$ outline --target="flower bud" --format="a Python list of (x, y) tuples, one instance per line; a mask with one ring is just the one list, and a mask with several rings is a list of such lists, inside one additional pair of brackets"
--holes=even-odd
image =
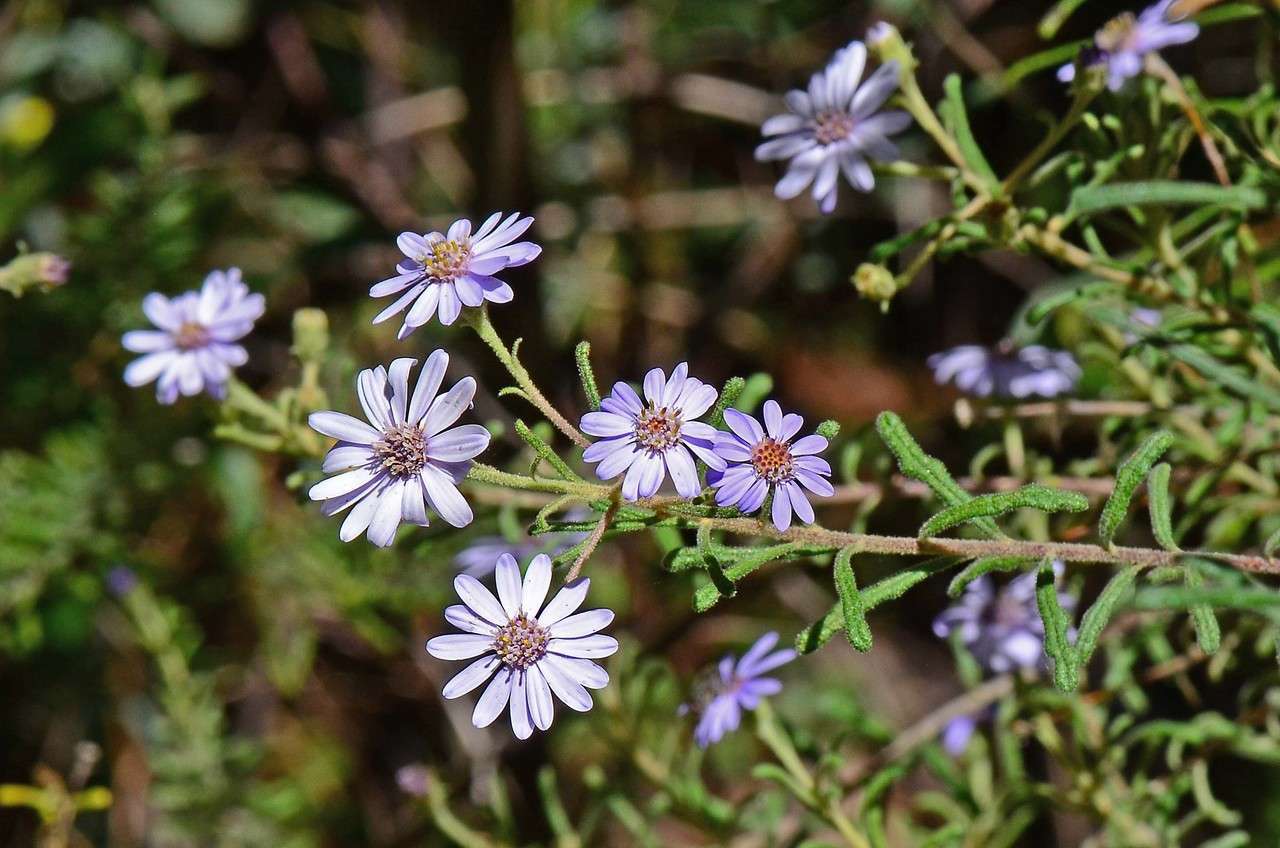
[(48, 252), (22, 253), (0, 269), (0, 288), (8, 291), (17, 298), (32, 289), (47, 290), (66, 284), (72, 264), (60, 255)]
[(327, 316), (322, 310), (313, 308), (303, 308), (294, 312), (292, 324), (294, 341), (293, 352), (298, 359), (304, 361), (316, 361), (322, 359), (329, 345), (329, 332)]
[(852, 282), (856, 290), (866, 299), (880, 303), (887, 308), (887, 304), (896, 294), (898, 287), (894, 276), (887, 268), (882, 265), (870, 263), (862, 263), (852, 276)]

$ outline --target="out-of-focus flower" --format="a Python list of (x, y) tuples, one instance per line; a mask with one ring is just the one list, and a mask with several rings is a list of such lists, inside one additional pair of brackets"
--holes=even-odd
[(395, 774), (397, 785), (402, 792), (416, 798), (426, 797), (430, 790), (430, 778), (428, 769), (422, 763), (413, 763), (400, 767)]
[(427, 505), (454, 527), (467, 526), (474, 514), (456, 486), (465, 476), (473, 459), (487, 448), (491, 436), (481, 424), (452, 425), (471, 404), (476, 388), (474, 379), (466, 376), (445, 393), (437, 396), (448, 364), (448, 354), (440, 349), (430, 355), (411, 394), (408, 379), (417, 359), (399, 358), (388, 367), (362, 370), (357, 381), (358, 396), (368, 423), (336, 411), (314, 412), (308, 417), (311, 428), (339, 441), (324, 458), (323, 472), (341, 472), (311, 487), (309, 497), (323, 502), (324, 515), (334, 515), (350, 508), (338, 535), (346, 543), (366, 532), (370, 542), (381, 547), (389, 547), (402, 520), (421, 526), (428, 526)]
[(475, 706), (472, 719), (476, 728), (488, 727), (508, 706), (513, 733), (520, 739), (528, 739), (535, 727), (545, 731), (551, 727), (554, 713), (552, 694), (572, 709), (585, 712), (594, 705), (587, 689), (598, 689), (608, 685), (608, 672), (590, 660), (611, 656), (619, 648), (615, 638), (597, 633), (612, 622), (615, 614), (606, 608), (575, 613), (586, 597), (590, 580), (583, 578), (566, 585), (543, 607), (552, 575), (551, 559), (543, 554), (533, 558), (522, 580), (519, 566), (510, 555), (502, 555), (496, 565), (497, 598), (471, 575), (457, 575), (453, 584), (463, 603), (446, 608), (444, 618), (464, 633), (438, 636), (427, 641), (426, 649), (435, 658), (447, 660), (475, 660), (447, 683), (441, 694), (448, 699), (459, 697), (491, 680)]
[(783, 414), (777, 401), (769, 400), (763, 406), (764, 428), (756, 418), (731, 408), (725, 410), (725, 420), (731, 431), (718, 433), (714, 450), (728, 465), (723, 472), (709, 471), (708, 481), (716, 490), (716, 503), (721, 506), (735, 506), (744, 513), (752, 513), (760, 509), (767, 495), (773, 493), (771, 520), (779, 530), (787, 530), (791, 523), (793, 511), (805, 524), (814, 521), (814, 513), (804, 489), (823, 497), (833, 496), (834, 490), (827, 478), (832, 472), (829, 462), (815, 455), (827, 449), (828, 439), (816, 433), (790, 442), (803, 425), (803, 417), (793, 413)]
[[(526, 560), (538, 554), (546, 554), (553, 558), (588, 537), (586, 532), (545, 533), (537, 537), (526, 537), (522, 540), (514, 541), (499, 535), (479, 537), (473, 540), (472, 544), (455, 555), (452, 562), (457, 570), (477, 578), (483, 578), (492, 573), (500, 556), (507, 554), (519, 561)], [(592, 513), (583, 507), (567, 510), (564, 516), (566, 521), (582, 521)]]
[(47, 291), (65, 284), (68, 279), (72, 263), (58, 254), (48, 252), (21, 253), (0, 268), (0, 290), (7, 291), (16, 297), (20, 297), (30, 290), (35, 289)]
[(882, 20), (871, 25), (868, 29), (865, 38), (867, 45), (871, 47), (877, 46), (894, 33), (896, 28), (891, 24)]
[(234, 368), (244, 364), (248, 357), (244, 347), (234, 343), (248, 334), (266, 309), (262, 294), (252, 294), (243, 282), (238, 267), (225, 270), (216, 270), (207, 275), (200, 290), (188, 292), (171, 299), (159, 293), (148, 294), (141, 305), (146, 316), (159, 329), (126, 332), (122, 339), (123, 347), (142, 356), (131, 363), (124, 372), (125, 383), (135, 387), (156, 381), (157, 397), (162, 404), (172, 404), (179, 395), (192, 396), (205, 391), (217, 400), (226, 397), (226, 385)]
[(777, 632), (769, 632), (760, 637), (738, 661), (730, 654), (726, 654), (712, 672), (698, 683), (692, 702), (679, 708), (682, 715), (692, 712), (699, 717), (695, 730), (695, 741), (702, 748), (708, 747), (739, 727), (743, 710), (754, 710), (763, 698), (781, 692), (782, 682), (765, 674), (795, 659), (796, 653), (792, 648), (770, 652), (778, 642)]
[(784, 97), (788, 112), (771, 117), (762, 124), (761, 133), (770, 139), (756, 147), (755, 156), (758, 161), (791, 160), (787, 172), (774, 188), (779, 199), (793, 199), (812, 184), (812, 195), (823, 213), (830, 213), (836, 207), (838, 176), (843, 173), (849, 184), (866, 193), (874, 187), (874, 178), (867, 158), (890, 161), (900, 158), (898, 148), (888, 137), (905, 129), (912, 122), (909, 114), (901, 110), (875, 114), (898, 86), (898, 63), (887, 62), (861, 84), (867, 56), (866, 45), (856, 40), (835, 53), (825, 69), (813, 75), (806, 91), (792, 90)]
[(888, 305), (898, 290), (897, 280), (891, 271), (883, 265), (871, 263), (861, 263), (852, 276), (852, 281), (855, 288), (864, 298), (874, 302), (880, 303), (883, 309), (887, 309)]
[[(1044, 669), (1046, 661), (1044, 651), (1044, 628), (1035, 599), (1036, 573), (1030, 572), (1016, 577), (997, 591), (989, 577), (983, 576), (970, 583), (960, 599), (936, 618), (932, 629), (939, 638), (950, 638), (954, 632), (961, 642), (988, 672), (999, 674), (1022, 669)], [(1059, 592), (1060, 603), (1068, 614), (1074, 611), (1076, 600), (1071, 595)], [(1062, 562), (1054, 562), (1055, 575), (1061, 575), (1064, 569)]]
[(1002, 346), (994, 349), (976, 345), (964, 345), (930, 356), (927, 361), (939, 385), (952, 381), (962, 390), (981, 397), (996, 396), (1019, 398), (1034, 396), (1051, 398), (1073, 391), (1081, 375), (1081, 370), (1069, 352), (1052, 350), (1036, 345), (1015, 350)]
[(584, 461), (599, 464), (595, 471), (601, 480), (609, 480), (625, 472), (622, 489), (624, 499), (630, 501), (653, 496), (669, 472), (679, 495), (688, 498), (696, 497), (702, 489), (699, 475), (691, 452), (713, 469), (723, 470), (726, 464), (714, 451), (716, 432), (710, 425), (694, 420), (708, 411), (717, 398), (717, 390), (695, 378), (688, 377), (687, 363), (679, 363), (668, 380), (663, 369), (653, 368), (645, 377), (643, 387), (645, 403), (627, 383), (616, 382), (611, 394), (601, 401), (601, 410), (585, 414), (580, 421), (583, 433), (602, 438), (584, 451)]
[(977, 728), (979, 719), (986, 719), (985, 713), (959, 715), (949, 721), (944, 727), (941, 738), (941, 743), (944, 749), (953, 756), (958, 756), (964, 751)]
[(109, 570), (106, 576), (105, 583), (108, 592), (117, 598), (122, 598), (131, 592), (138, 585), (138, 577), (133, 570), (125, 566), (116, 566)]
[[(1170, 46), (1189, 42), (1197, 37), (1200, 28), (1194, 23), (1170, 17), (1171, 8), (1177, 0), (1162, 0), (1137, 15), (1127, 12), (1114, 18), (1095, 34), (1094, 43), (1085, 58), (1086, 66), (1106, 65), (1107, 87), (1116, 92), (1131, 78), (1141, 73), (1145, 55)], [(1072, 82), (1076, 73), (1075, 63), (1061, 66), (1057, 75), (1061, 82)]]
[(494, 275), (505, 269), (528, 264), (541, 253), (541, 246), (529, 241), (515, 242), (532, 224), (534, 219), (513, 213), (503, 221), (501, 212), (492, 214), (474, 234), (469, 220), (461, 219), (453, 223), (446, 233), (432, 232), (422, 235), (410, 232), (401, 233), (396, 243), (407, 259), (397, 265), (397, 275), (376, 284), (369, 291), (374, 298), (399, 295), (395, 301), (374, 318), (373, 323), (378, 324), (409, 308), (397, 337), (402, 340), (437, 314), (442, 325), (451, 325), (458, 317), (463, 306), (478, 307), (485, 301), (505, 303), (513, 299), (512, 288)]

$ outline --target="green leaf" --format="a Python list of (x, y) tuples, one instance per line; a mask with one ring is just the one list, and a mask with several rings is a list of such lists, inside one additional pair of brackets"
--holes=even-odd
[(973, 136), (964, 101), (961, 78), (956, 74), (949, 74), (944, 82), (945, 99), (941, 105), (941, 113), (956, 140), (965, 161), (971, 170), (978, 174), (990, 190), (994, 191), (999, 185), (999, 180)]
[(1203, 376), (1242, 397), (1256, 400), (1273, 410), (1280, 411), (1280, 393), (1266, 384), (1255, 380), (1226, 365), (1201, 348), (1187, 344), (1171, 346), (1168, 351), (1170, 355), (1195, 369)]
[(1027, 557), (1004, 556), (982, 558), (974, 561), (952, 580), (948, 587), (947, 592), (949, 597), (956, 598), (975, 580), (989, 573), (1021, 570), (1036, 561)]
[(1036, 593), (1037, 605), (1044, 625), (1046, 654), (1053, 660), (1053, 673), (1055, 684), (1062, 692), (1075, 692), (1079, 682), (1078, 667), (1075, 651), (1069, 640), (1070, 619), (1061, 606), (1056, 583), (1056, 575), (1051, 560), (1045, 560), (1041, 565), (1037, 578)]
[(1173, 435), (1167, 431), (1159, 430), (1148, 437), (1120, 467), (1117, 472), (1114, 489), (1103, 508), (1099, 522), (1099, 533), (1105, 545), (1111, 545), (1116, 531), (1127, 514), (1133, 496), (1153, 466), (1173, 443)]
[(724, 426), (724, 410), (734, 405), (746, 387), (746, 380), (740, 377), (732, 377), (723, 385), (708, 421), (713, 427), (720, 428)]
[(851, 645), (857, 650), (863, 652), (869, 651), (872, 645), (872, 636), (865, 614), (865, 606), (857, 587), (855, 575), (852, 566), (852, 557), (858, 550), (856, 546), (850, 546), (839, 551), (834, 562), (834, 580), (842, 611), (846, 635)]
[(1082, 512), (1089, 508), (1089, 501), (1082, 493), (1053, 489), (1037, 484), (1030, 484), (1011, 492), (992, 493), (974, 497), (965, 502), (943, 510), (926, 521), (919, 530), (919, 538), (929, 538), (960, 524), (982, 518), (992, 518), (1018, 509), (1029, 508), (1047, 512)]
[(702, 550), (711, 582), (700, 587), (695, 591), (694, 608), (699, 614), (713, 608), (723, 597), (730, 597), (736, 593), (736, 583), (767, 563), (786, 558), (807, 555), (808, 551), (801, 543), (787, 543), (758, 549), (748, 549), (729, 564), (722, 558), (726, 553), (740, 550), (709, 544)]
[(590, 358), (590, 343), (584, 340), (579, 342), (575, 349), (575, 359), (581, 384), (590, 410), (595, 411), (600, 409), (601, 399)]
[[(864, 614), (884, 602), (899, 598), (908, 590), (932, 575), (953, 567), (963, 560), (953, 557), (937, 557), (914, 565), (881, 580), (860, 591)], [(844, 628), (843, 604), (838, 600), (823, 617), (796, 635), (795, 646), (797, 651), (803, 654), (810, 653), (826, 644), (836, 632)]]
[[(972, 495), (962, 489), (951, 476), (941, 461), (925, 453), (896, 414), (887, 411), (880, 414), (876, 420), (876, 429), (882, 440), (894, 455), (903, 474), (927, 485), (947, 507), (956, 506), (972, 500)], [(982, 533), (991, 538), (1002, 537), (1003, 533), (990, 518), (978, 518), (974, 522)]]
[(153, 4), (164, 18), (186, 38), (201, 44), (217, 47), (229, 46), (237, 42), (247, 30), (251, 17), (250, 0), (153, 0)]
[[(1207, 604), (1195, 604), (1189, 609), (1199, 646), (1207, 654), (1216, 653), (1221, 643), (1221, 632), (1219, 623), (1212, 607)], [(1195, 559), (1185, 563), (1184, 582), (1189, 593), (1202, 592), (1206, 583)]]
[(352, 207), (328, 195), (310, 191), (290, 191), (276, 195), (269, 208), (271, 217), (278, 226), (308, 242), (321, 243), (333, 240), (347, 232), (358, 221), (359, 215)]
[(549, 445), (520, 419), (516, 419), (514, 427), (517, 433), (533, 450), (537, 456), (552, 466), (562, 479), (570, 481), (578, 481), (582, 480)]
[(1250, 312), (1250, 316), (1257, 324), (1268, 351), (1273, 361), (1280, 364), (1280, 307), (1269, 303), (1261, 303), (1253, 306)]
[(1137, 206), (1175, 206), (1180, 205), (1217, 206), (1240, 211), (1262, 210), (1268, 206), (1267, 194), (1259, 189), (1247, 186), (1222, 186), (1212, 183), (1154, 180), (1150, 181), (1115, 183), (1094, 186), (1088, 185), (1079, 187), (1072, 194), (1067, 214), (1071, 217), (1110, 209)]
[(1172, 524), (1172, 505), (1169, 489), (1171, 466), (1167, 463), (1159, 463), (1152, 470), (1147, 482), (1149, 511), (1154, 539), (1164, 548), (1173, 551), (1181, 550), (1176, 542)]
[(1037, 27), (1037, 34), (1046, 41), (1054, 38), (1067, 19), (1089, 0), (1059, 0), (1042, 18)]
[(1107, 623), (1110, 619), (1116, 606), (1130, 590), (1141, 570), (1140, 566), (1130, 565), (1117, 572), (1112, 578), (1082, 617), (1075, 645), (1075, 651), (1078, 665), (1082, 667), (1086, 666)]
[(1092, 40), (1077, 40), (1042, 51), (1017, 61), (1006, 70), (1001, 80), (1002, 86), (1009, 90), (1026, 77), (1047, 69), (1055, 69), (1061, 65), (1073, 62), (1081, 49), (1088, 47)]

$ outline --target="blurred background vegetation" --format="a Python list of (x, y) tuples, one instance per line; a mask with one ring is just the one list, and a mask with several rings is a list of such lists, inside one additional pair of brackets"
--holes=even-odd
[[(581, 410), (570, 350), (585, 337), (605, 383), (685, 359), (704, 381), (768, 370), (783, 406), (844, 423), (855, 444), (877, 411), (893, 408), (915, 423), (929, 447), (960, 465), (1000, 430), (960, 430), (924, 365), (926, 355), (956, 343), (1000, 341), (1025, 298), (1058, 276), (1038, 259), (1001, 252), (936, 264), (884, 314), (848, 284), (869, 246), (947, 210), (946, 185), (886, 176), (868, 197), (844, 190), (836, 214), (821, 220), (807, 199), (784, 205), (773, 198), (774, 167), (752, 160), (760, 121), (838, 47), (888, 18), (915, 43), (925, 92), (935, 99), (947, 72), (966, 76), (976, 138), (999, 171), (1020, 159), (1067, 100), (1050, 71), (1002, 87), (1005, 70), (1046, 47), (1035, 31), (1046, 0), (612, 0), (253, 2), (249, 0), (8, 1), (0, 12), (0, 240), (7, 260), (24, 245), (71, 259), (70, 281), (51, 292), (0, 301), (0, 783), (110, 787), (110, 812), (83, 812), (74, 825), (94, 844), (310, 846), (435, 844), (423, 812), (395, 778), (400, 767), (423, 761), (447, 775), (460, 794), (519, 820), (531, 839), (546, 833), (536, 782), (542, 764), (555, 763), (569, 800), (631, 781), (633, 766), (592, 727), (645, 711), (669, 718), (696, 669), (772, 626), (788, 637), (831, 604), (830, 584), (797, 568), (758, 582), (725, 614), (694, 618), (685, 581), (661, 574), (653, 539), (608, 544), (591, 566), (596, 602), (617, 609), (625, 653), (609, 665), (616, 682), (595, 712), (525, 744), (469, 727), (469, 706), (439, 700), (444, 668), (421, 650), (450, 596), (451, 558), (472, 538), (520, 526), (519, 502), (488, 510), (466, 533), (433, 526), (382, 552), (362, 542), (344, 546), (293, 483), (318, 469), (212, 440), (218, 409), (207, 398), (160, 408), (150, 391), (125, 388), (120, 333), (142, 325), (141, 296), (194, 289), (209, 268), (237, 265), (268, 302), (240, 378), (267, 395), (298, 380), (290, 349), (290, 315), (304, 305), (327, 310), (333, 341), (322, 379), (334, 406), (349, 410), (355, 370), (447, 345), (455, 373), (478, 376), (477, 416), (499, 422), (494, 461), (516, 455), (511, 403), (495, 399), (503, 377), (473, 336), (432, 323), (401, 344), (366, 293), (396, 262), (395, 236), (502, 209), (533, 213), (542, 259), (509, 275), (517, 300), (493, 319), (561, 409)], [(934, 586), (883, 617), (873, 654), (826, 650), (790, 672), (822, 686), (792, 688), (777, 707), (816, 735), (853, 732), (874, 740), (960, 689), (948, 650), (927, 627), (946, 601)], [(1169, 58), (1211, 97), (1239, 97), (1256, 90), (1257, 20), (1213, 27)], [(1027, 436), (1061, 468), (1095, 453), (1099, 436), (1089, 421)], [(710, 783), (746, 805), (750, 740), (731, 740), (713, 751)], [(0, 809), (2, 844), (31, 845), (41, 821), (30, 809)], [(1058, 39), (1083, 38), (1127, 4), (1087, 2)], [(919, 512), (911, 503), (889, 510), (885, 526), (909, 529)], [(1254, 768), (1249, 795), (1265, 799), (1278, 773)], [(1280, 833), (1277, 807), (1251, 809), (1261, 833)], [(1100, 393), (1106, 363), (1088, 363), (1082, 394)], [(1067, 314), (1044, 342), (1083, 332)], [(921, 138), (906, 136), (906, 159), (932, 156)], [(1233, 697), (1231, 680), (1207, 686), (1206, 699)], [(866, 500), (837, 508), (845, 524), (869, 508)], [(114, 601), (112, 581), (139, 583)], [(673, 830), (665, 845), (696, 838)]]

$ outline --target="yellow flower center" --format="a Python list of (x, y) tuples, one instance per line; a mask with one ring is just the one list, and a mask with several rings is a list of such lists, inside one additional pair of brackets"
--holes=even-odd
[(510, 668), (524, 670), (545, 656), (550, 638), (549, 632), (534, 620), (522, 612), (499, 630), (493, 644), (493, 649), (501, 661)]
[(815, 120), (814, 134), (816, 139), (820, 144), (827, 145), (835, 143), (848, 137), (853, 131), (855, 124), (854, 118), (846, 113), (837, 111), (827, 111), (819, 114)]
[(470, 257), (470, 241), (442, 240), (430, 245), (430, 253), (419, 259), (432, 279), (453, 280), (465, 272), (467, 263)]
[(1126, 12), (1112, 19), (1097, 33), (1095, 41), (1098, 48), (1106, 53), (1113, 53), (1126, 48), (1134, 35), (1136, 20), (1136, 16), (1130, 12)]
[(792, 475), (794, 470), (793, 458), (787, 444), (767, 437), (752, 449), (751, 462), (754, 469), (760, 477), (770, 482), (775, 483), (789, 479)]
[(638, 416), (634, 431), (635, 438), (640, 445), (654, 451), (663, 451), (677, 443), (680, 435), (681, 421), (677, 410), (650, 405)]
[(383, 437), (372, 445), (372, 450), (386, 471), (395, 478), (406, 478), (416, 475), (427, 462), (426, 452), (427, 442), (422, 430), (416, 426), (401, 425), (383, 432)]
[(209, 342), (209, 334), (207, 328), (201, 324), (191, 321), (182, 323), (173, 336), (176, 345), (183, 350), (191, 350), (203, 347)]

